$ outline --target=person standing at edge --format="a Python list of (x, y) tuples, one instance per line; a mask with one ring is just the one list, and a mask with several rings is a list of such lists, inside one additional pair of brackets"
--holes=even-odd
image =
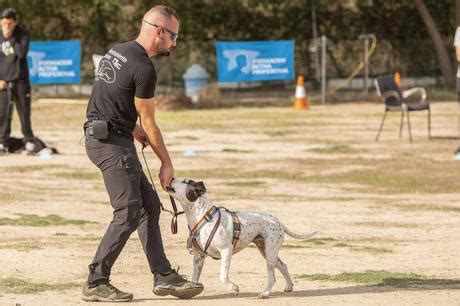
[(1, 47), (0, 54), (0, 155), (8, 153), (8, 149), (11, 130), (12, 112), (13, 108), (12, 101), (15, 101), (15, 103), (21, 125), (26, 151), (32, 152), (35, 148), (34, 137), (31, 126), (31, 101), (29, 75), (27, 56), (30, 39), (29, 33), (17, 24), (16, 11), (12, 8), (6, 8), (1, 15), (1, 19), (2, 35), (0, 35), (0, 43)]
[[(84, 126), (85, 132), (85, 144), (88, 157), (102, 172), (104, 181), (113, 209), (113, 218), (100, 243), (89, 269), (88, 281), (82, 291), (82, 299), (86, 301), (131, 301), (134, 296), (130, 293), (122, 292), (109, 283), (109, 279), (112, 266), (121, 252), (131, 233), (137, 229), (151, 271), (154, 275), (154, 287), (153, 292), (157, 295), (171, 295), (181, 298), (190, 298), (202, 292), (204, 285), (187, 281), (172, 268), (164, 252), (159, 224), (160, 202), (158, 195), (153, 189), (142, 169), (133, 140), (139, 141), (142, 145), (149, 144), (161, 162), (159, 177), (162, 187), (165, 191), (174, 175), (174, 168), (154, 116), (155, 110), (154, 94), (156, 81), (156, 72), (150, 56), (169, 54), (168, 50), (175, 46), (178, 35), (179, 21), (175, 11), (170, 7), (159, 5), (150, 9), (142, 19), (140, 32), (136, 40), (118, 44), (108, 51), (100, 62), (87, 109), (87, 121)], [(136, 123), (139, 116), (139, 124)]]
[[(456, 80), (456, 86), (458, 103), (460, 104), (460, 26), (458, 26), (455, 33), (454, 40), (454, 46), (456, 50), (457, 69)], [(456, 156), (460, 157), (460, 145), (456, 150), (455, 152)]]

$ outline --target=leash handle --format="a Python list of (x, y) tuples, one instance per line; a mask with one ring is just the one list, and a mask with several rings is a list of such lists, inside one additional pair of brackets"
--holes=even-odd
[[(171, 203), (172, 206), (174, 211), (169, 210), (164, 208), (164, 207), (160, 200), (160, 206), (162, 210), (167, 212), (171, 214), (172, 216), (171, 224), (171, 228), (172, 234), (177, 234), (178, 230), (177, 220), (177, 216), (184, 213), (184, 211), (178, 212), (177, 210), (177, 206), (174, 199), (171, 195), (169, 195)], [(155, 186), (153, 182), (152, 176), (147, 162), (144, 151), (146, 145), (147, 144), (143, 143), (141, 152), (144, 160), (150, 180), (150, 182), (155, 192), (158, 194), (158, 193)]]

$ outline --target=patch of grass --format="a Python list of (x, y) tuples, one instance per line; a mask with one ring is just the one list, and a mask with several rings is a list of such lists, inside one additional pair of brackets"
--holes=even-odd
[(429, 94), (430, 100), (454, 101), (457, 100), (457, 95), (454, 91), (447, 88), (441, 87), (431, 87), (433, 88), (429, 88)]
[(325, 242), (335, 241), (335, 239), (330, 237), (322, 237), (320, 238), (313, 238), (305, 240), (303, 240), (304, 242), (311, 243), (317, 245), (323, 245), (327, 243)]
[(393, 251), (389, 249), (380, 247), (362, 246), (351, 246), (350, 249), (352, 251), (361, 252), (365, 252), (375, 254), (389, 253), (393, 253)]
[(201, 138), (194, 136), (186, 135), (184, 136), (180, 136), (176, 138), (180, 139), (191, 140), (195, 141), (200, 139)]
[[(353, 183), (371, 186), (378, 188), (380, 188), (385, 191), (398, 193), (403, 192), (413, 192), (415, 187), (417, 192), (429, 192), (429, 190), (434, 191), (438, 186), (438, 182), (428, 177), (406, 176), (400, 173), (396, 172), (392, 174), (387, 174), (381, 171), (361, 170), (357, 170), (344, 173), (325, 176), (316, 176), (316, 181), (336, 183)], [(371, 190), (372, 192), (376, 192), (378, 190)]]
[(36, 250), (43, 249), (43, 247), (36, 242), (27, 241), (23, 241), (19, 243), (0, 243), (0, 249), (12, 249), (18, 251), (27, 252), (32, 250)]
[(290, 244), (286, 244), (281, 246), (284, 248), (292, 249), (305, 248), (310, 248), (309, 246), (305, 245), (300, 245)]
[(250, 153), (254, 151), (252, 150), (245, 150), (229, 148), (224, 148), (223, 147), (222, 152), (231, 153)]
[(263, 133), (271, 137), (279, 137), (284, 136), (288, 133), (281, 131), (267, 131), (269, 132), (265, 132)]
[(240, 187), (258, 187), (266, 184), (262, 181), (236, 181), (234, 182), (229, 182), (225, 184), (229, 186)]
[(53, 173), (53, 175), (59, 178), (69, 179), (80, 180), (100, 180), (102, 176), (100, 172), (96, 171), (91, 171), (91, 172), (78, 169), (74, 169), (74, 170), (70, 172), (66, 171), (67, 172), (61, 172)]
[(410, 223), (396, 222), (380, 222), (374, 221), (372, 222), (357, 222), (353, 223), (354, 225), (361, 226), (365, 226), (383, 228), (393, 227), (404, 228), (416, 228), (420, 226), (419, 224)]
[(337, 247), (351, 247), (351, 245), (345, 243), (339, 242), (340, 243), (336, 243), (332, 246)]
[(16, 166), (0, 167), (1, 171), (7, 173), (13, 173), (11, 172), (20, 173), (27, 173), (40, 171), (41, 172), (45, 172), (49, 170), (54, 170), (66, 168), (68, 166), (61, 164), (62, 165), (56, 164), (51, 164), (53, 165), (46, 164), (44, 165), (32, 165)]
[[(188, 170), (177, 170), (175, 174), (179, 177), (203, 177), (215, 179), (226, 179), (243, 180), (241, 179), (255, 180), (263, 178), (272, 179), (276, 179), (293, 180), (297, 181), (310, 179), (300, 171), (296, 171), (295, 169), (291, 169), (288, 171), (266, 170), (254, 171), (243, 171), (241, 167), (224, 168), (219, 168)], [(314, 181), (315, 177), (311, 177), (311, 181)]]
[(27, 226), (40, 227), (60, 225), (81, 225), (89, 223), (94, 223), (92, 222), (83, 220), (71, 219), (66, 219), (54, 214), (48, 215), (43, 217), (32, 214), (19, 214), (20, 217), (16, 219), (6, 218), (0, 218), (0, 225), (21, 226)]
[(460, 285), (460, 280), (452, 279), (434, 279), (423, 275), (412, 273), (402, 273), (383, 271), (368, 270), (364, 272), (345, 272), (337, 275), (319, 274), (303, 274), (295, 276), (296, 279), (303, 280), (326, 281), (347, 282), (379, 286), (389, 286), (399, 288), (439, 287), (448, 287)]
[(448, 206), (444, 205), (428, 204), (401, 204), (397, 203), (399, 204), (388, 204), (399, 209), (407, 211), (419, 211), (423, 210), (432, 211), (436, 211), (449, 212), (460, 213), (460, 207)]
[(336, 154), (338, 153), (345, 154), (365, 152), (367, 150), (358, 150), (346, 145), (332, 145), (334, 146), (321, 147), (309, 149), (308, 151), (316, 153), (327, 154)]
[(347, 244), (348, 243), (338, 242), (340, 243), (336, 243), (332, 246), (342, 248), (349, 248), (350, 251), (362, 252), (366, 252), (376, 254), (386, 253), (390, 253), (394, 252), (392, 250), (380, 247), (364, 246), (358, 246)]
[(95, 236), (87, 236), (80, 238), (81, 240), (86, 241), (100, 241), (101, 239), (101, 237)]
[(26, 294), (32, 294), (41, 292), (46, 291), (61, 291), (70, 289), (81, 286), (80, 284), (74, 283), (59, 283), (55, 284), (39, 283), (35, 283), (12, 277), (6, 278), (0, 278), (0, 293)]

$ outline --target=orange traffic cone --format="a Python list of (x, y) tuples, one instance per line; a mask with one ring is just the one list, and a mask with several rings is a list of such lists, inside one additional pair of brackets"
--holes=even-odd
[(297, 79), (297, 83), (296, 88), (294, 100), (294, 109), (299, 110), (307, 110), (308, 108), (308, 101), (306, 96), (304, 84), (304, 80), (303, 76), (299, 75)]
[(398, 86), (400, 89), (401, 87), (401, 76), (399, 72), (395, 72), (394, 74), (394, 78), (395, 82)]

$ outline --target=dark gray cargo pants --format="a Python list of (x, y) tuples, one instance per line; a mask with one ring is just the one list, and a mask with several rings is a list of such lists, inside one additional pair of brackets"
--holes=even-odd
[(171, 266), (164, 252), (159, 224), (159, 217), (161, 210), (159, 197), (148, 181), (141, 167), (132, 139), (110, 133), (108, 140), (97, 140), (86, 133), (85, 141), (86, 151), (89, 158), (102, 172), (105, 185), (110, 198), (110, 202), (114, 210), (112, 219), (99, 245), (93, 260), (89, 267), (88, 284), (94, 286), (101, 280), (109, 279), (111, 268), (119, 255), (132, 232), (137, 230), (152, 273), (164, 273), (171, 270)]

